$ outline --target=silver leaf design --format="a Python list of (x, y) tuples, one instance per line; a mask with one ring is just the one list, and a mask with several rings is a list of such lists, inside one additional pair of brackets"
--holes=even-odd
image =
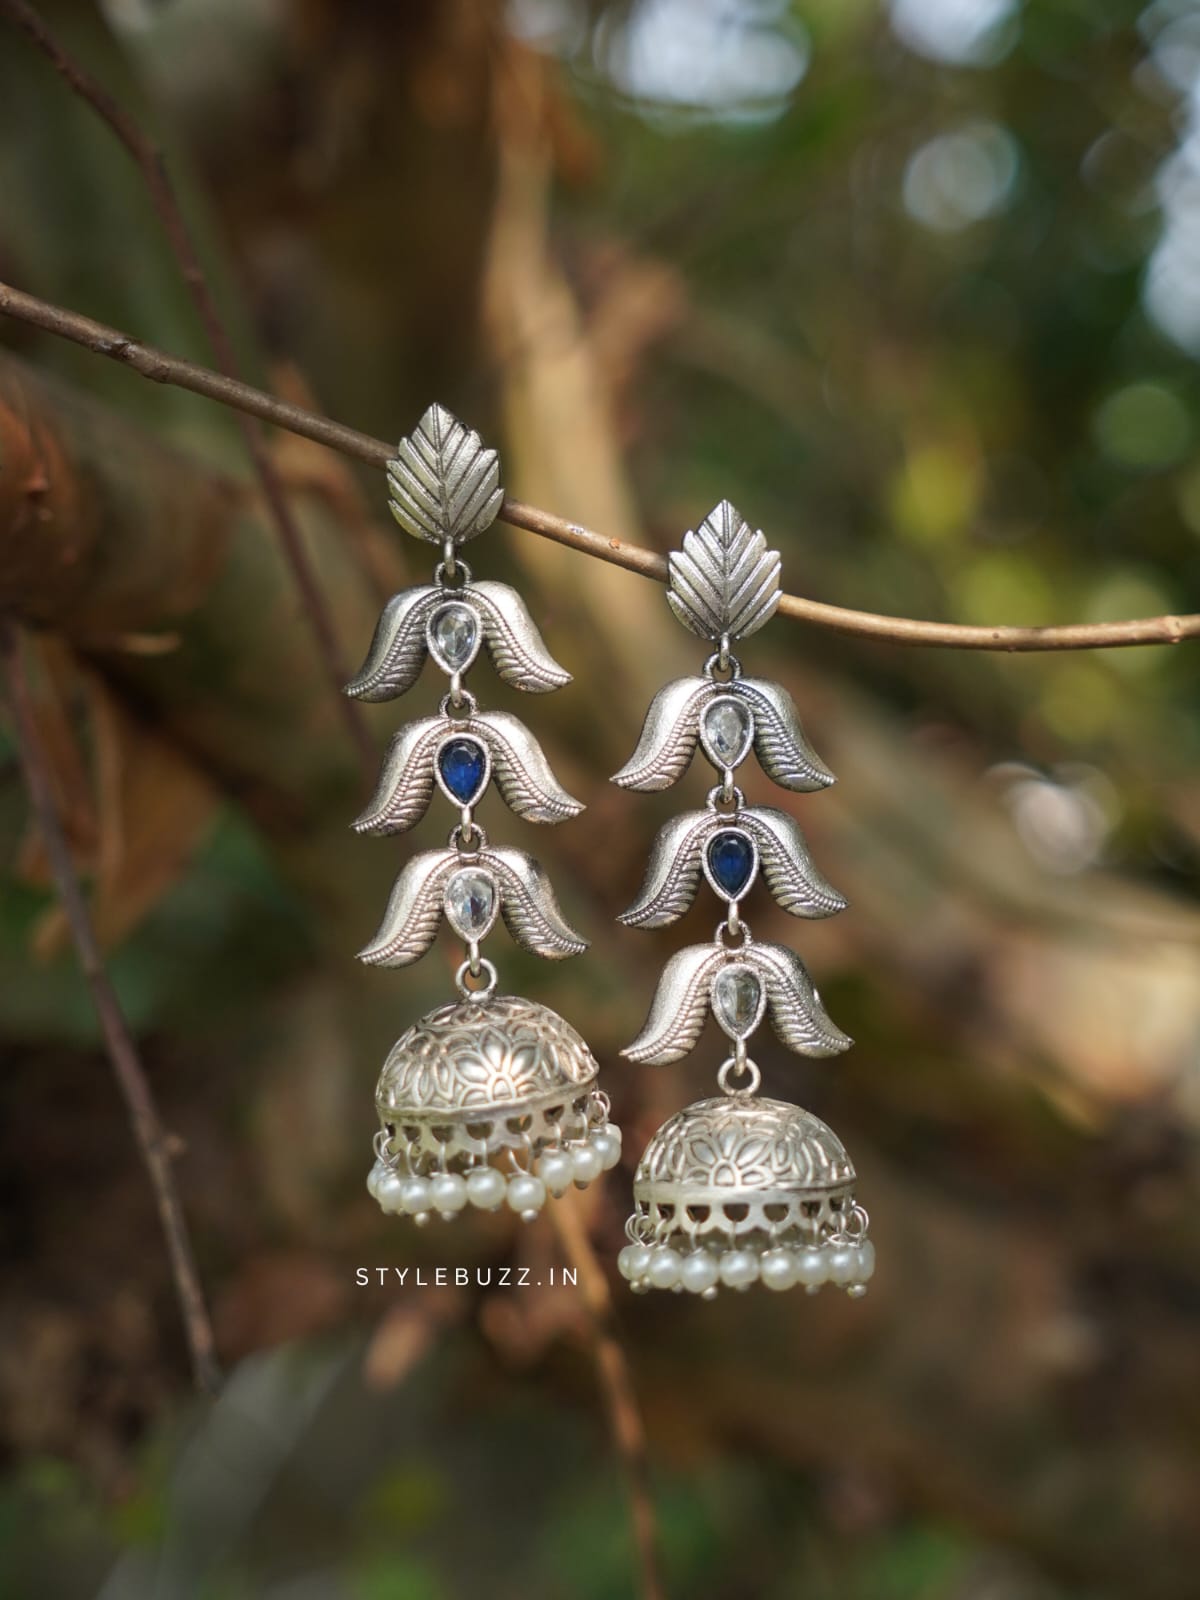
[(748, 703), (754, 715), (755, 729), (754, 746), (764, 772), (779, 785), (794, 791), (809, 792), (829, 787), (837, 780), (815, 753), (805, 737), (793, 698), (783, 687), (773, 681), (743, 678), (724, 687)]
[(679, 620), (693, 632), (714, 642), (727, 633), (731, 639), (747, 637), (765, 624), (779, 604), (780, 556), (768, 547), (764, 534), (752, 529), (730, 501), (721, 501), (695, 531), (686, 532), (681, 551), (669, 555), (668, 603)]
[(446, 881), (459, 862), (458, 853), (452, 850), (443, 849), (418, 853), (407, 863), (396, 880), (380, 927), (373, 939), (359, 954), (359, 959), (369, 965), (397, 967), (409, 964), (423, 956), (433, 943), (443, 914), (443, 896)]
[(669, 682), (655, 696), (648, 710), (636, 749), (626, 764), (613, 778), (614, 783), (626, 789), (647, 792), (664, 789), (676, 782), (686, 769), (694, 753), (698, 738), (701, 708), (714, 691), (714, 685), (706, 678), (688, 677)]
[(387, 464), (390, 510), (398, 523), (407, 533), (440, 546), (449, 541), (459, 545), (478, 535), (494, 521), (503, 499), (496, 452), (484, 446), (478, 434), (470, 430), (442, 406), (435, 404), (427, 410), (413, 433), (400, 441), (395, 458)]
[(559, 784), (538, 741), (519, 719), (507, 712), (481, 712), (469, 721), (469, 730), (484, 738), (490, 750), (496, 782), (505, 801), (517, 815), (534, 822), (556, 823), (580, 814), (585, 807)]
[(619, 1053), (634, 1062), (660, 1065), (680, 1059), (694, 1047), (703, 1029), (713, 977), (726, 958), (722, 950), (711, 945), (683, 947), (670, 958), (662, 974), (646, 1021), (636, 1039)]
[(423, 816), (428, 806), (434, 784), (433, 765), (434, 751), (451, 726), (444, 717), (434, 716), (415, 721), (402, 727), (390, 742), (375, 795), (352, 826), (359, 833), (390, 834), (406, 830)]
[(683, 813), (665, 823), (659, 831), (652, 846), (646, 876), (637, 899), (617, 920), (628, 926), (655, 928), (667, 925), (684, 913), (694, 900), (701, 872), (701, 856), (703, 845), (714, 824), (715, 813), (705, 811)]
[(792, 916), (818, 920), (846, 909), (846, 900), (824, 880), (815, 867), (803, 835), (791, 815), (773, 808), (748, 806), (737, 814), (737, 821), (750, 833), (758, 847), (763, 877), (778, 903)]
[(829, 1017), (804, 965), (792, 951), (780, 945), (756, 942), (752, 947), (754, 963), (764, 975), (772, 1024), (783, 1043), (798, 1054), (818, 1058), (833, 1056), (849, 1049), (853, 1041), (836, 1026)]
[(429, 616), (446, 593), (439, 586), (426, 585), (401, 591), (389, 600), (380, 618), (363, 666), (345, 688), (346, 695), (368, 702), (384, 701), (400, 696), (416, 681), (427, 653), (426, 629)]
[(509, 931), (518, 944), (536, 954), (549, 959), (558, 959), (581, 953), (587, 948), (587, 942), (567, 922), (559, 906), (550, 881), (540, 863), (526, 853), (515, 849), (497, 848), (484, 853), (483, 860), (494, 872), (501, 886), (501, 911)]
[(462, 597), (473, 602), (481, 618), (485, 640), (495, 668), (503, 680), (526, 692), (544, 693), (563, 687), (571, 681), (571, 675), (557, 663), (546, 647), (539, 631), (519, 593), (508, 585), (490, 580), (470, 584)]

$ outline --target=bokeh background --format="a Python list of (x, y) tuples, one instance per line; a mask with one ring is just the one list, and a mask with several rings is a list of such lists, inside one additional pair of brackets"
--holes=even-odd
[[(374, 435), (396, 438), (438, 397), (500, 447), (509, 492), (587, 525), (665, 551), (723, 495), (779, 544), (789, 590), (854, 607), (970, 622), (1095, 620), (1192, 609), (1200, 582), (1200, 8), (1188, 0), (631, 0), (408, 0), (56, 0), (39, 8), (75, 53), (163, 139), (249, 377)], [(488, 1217), (414, 1233), (366, 1197), (376, 1071), (390, 1039), (448, 991), (452, 944), (403, 974), (356, 967), (401, 859), (444, 825), (395, 842), (352, 837), (364, 785), (229, 416), (12, 321), (0, 327), (0, 600), (24, 619), (41, 729), (114, 976), (167, 1121), (229, 1383), (216, 1403), (196, 1401), (152, 1202), (46, 873), (9, 742), (0, 769), (3, 1232), (9, 1283), (0, 1325), (0, 1588), (10, 1596), (436, 1600), (472, 1594), (610, 1600), (639, 1593), (625, 1495), (579, 1295), (570, 1289), (359, 1289), (357, 1265), (564, 1264), (557, 1235)], [(758, 896), (752, 926), (799, 949), (856, 1049), (832, 1065), (761, 1050), (766, 1085), (830, 1120), (854, 1156), (880, 1257), (870, 1296), (725, 1295), (714, 1304), (612, 1291), (647, 1430), (668, 1594), (745, 1600), (1193, 1600), (1200, 1563), (1198, 647), (1011, 657), (868, 644), (777, 619), (744, 653), (790, 687), (839, 786), (794, 804), (818, 863), (852, 908), (826, 924), (791, 923)], [(589, 812), (561, 830), (528, 830), (489, 800), (484, 823), (542, 856), (591, 952), (550, 968), (495, 938), (504, 983), (556, 1006), (590, 1038), (626, 1132), (626, 1164), (583, 1205), (596, 1252), (612, 1272), (635, 1154), (666, 1113), (708, 1091), (720, 1043), (657, 1073), (620, 1062), (669, 951), (710, 931), (712, 906), (657, 936), (618, 929), (656, 825), (705, 789), (700, 769), (665, 797), (611, 789), (654, 688), (698, 659), (654, 584), (500, 525), (472, 549), (477, 570), (518, 583), (575, 684), (539, 701), (512, 696), (481, 666), (481, 695), (524, 714)], [(0, 276), (200, 362), (210, 355), (127, 156), (11, 27), (0, 33)], [(362, 654), (383, 596), (429, 569), (385, 517), (383, 478), (292, 436), (271, 439), (351, 659)], [(42, 416), (62, 444), (53, 466), (95, 527), (99, 578), (73, 584), (13, 509), (22, 427)], [(432, 680), (371, 717), (376, 740), (434, 701)]]

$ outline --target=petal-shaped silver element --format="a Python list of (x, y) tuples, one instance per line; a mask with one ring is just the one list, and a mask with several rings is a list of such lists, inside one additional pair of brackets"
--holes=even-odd
[(451, 848), (418, 853), (407, 863), (395, 881), (380, 928), (372, 940), (359, 954), (358, 959), (369, 965), (397, 967), (409, 964), (423, 956), (433, 943), (443, 914), (444, 885), (462, 859)]
[(587, 948), (587, 942), (567, 922), (559, 906), (548, 876), (536, 860), (524, 852), (506, 847), (483, 852), (482, 863), (492, 869), (501, 886), (501, 911), (508, 929), (517, 943), (536, 954), (549, 959), (558, 959), (581, 953)]
[(556, 823), (580, 814), (584, 809), (558, 782), (538, 741), (519, 719), (507, 712), (491, 711), (477, 713), (462, 730), (482, 737), (490, 749), (496, 782), (505, 801), (517, 815), (534, 822)]
[(426, 632), (429, 616), (447, 592), (437, 586), (425, 585), (401, 591), (389, 600), (379, 620), (363, 666), (345, 688), (346, 695), (369, 702), (385, 701), (403, 694), (417, 679), (428, 650)]
[(755, 724), (755, 748), (764, 771), (777, 783), (792, 790), (807, 792), (827, 787), (835, 782), (834, 776), (811, 749), (804, 734), (793, 699), (781, 685), (769, 680), (740, 678), (724, 686), (725, 690), (742, 698), (753, 711)]
[(789, 814), (773, 808), (748, 806), (736, 813), (736, 818), (723, 819), (727, 824), (735, 821), (753, 837), (758, 847), (763, 878), (780, 906), (794, 916), (816, 920), (846, 909), (846, 900), (824, 880), (813, 864), (804, 836)]
[(434, 716), (417, 720), (401, 728), (390, 742), (376, 791), (364, 811), (352, 825), (359, 833), (388, 834), (404, 831), (420, 819), (428, 807), (434, 785), (433, 754), (451, 726), (445, 717)]
[(841, 1054), (854, 1042), (836, 1026), (829, 1017), (804, 965), (792, 951), (781, 945), (754, 942), (750, 948), (749, 959), (763, 974), (767, 986), (768, 1002), (772, 1023), (782, 1042), (798, 1054), (819, 1058)]
[(779, 602), (780, 562), (779, 552), (769, 549), (762, 531), (755, 532), (729, 501), (720, 501), (696, 531), (685, 533), (682, 550), (669, 555), (668, 603), (679, 620), (692, 631), (715, 642), (725, 635), (743, 639), (761, 627), (773, 614)]
[(484, 447), (478, 434), (469, 430), (442, 406), (435, 404), (428, 409), (413, 433), (399, 442), (396, 457), (387, 463), (390, 510), (406, 533), (441, 546), (448, 540), (459, 545), (476, 536), (493, 522), (503, 500), (496, 451)]
[(468, 586), (461, 597), (473, 602), (481, 618), (485, 639), (495, 668), (503, 680), (526, 692), (544, 693), (563, 687), (571, 681), (571, 677), (550, 654), (520, 594), (509, 585), (491, 581), (482, 581)]
[(663, 971), (645, 1023), (637, 1038), (619, 1053), (635, 1062), (659, 1065), (680, 1059), (694, 1047), (703, 1028), (713, 979), (726, 959), (725, 951), (714, 945), (686, 946), (673, 955)]
[(662, 825), (652, 845), (646, 875), (637, 900), (617, 919), (626, 925), (653, 928), (667, 925), (684, 913), (694, 900), (701, 872), (702, 850), (714, 826), (728, 826), (728, 820), (711, 811), (683, 813)]
[(700, 716), (704, 704), (715, 692), (715, 685), (707, 678), (689, 677), (668, 682), (655, 696), (649, 708), (636, 749), (627, 763), (611, 780), (625, 789), (647, 792), (664, 789), (676, 782), (686, 769), (694, 753), (699, 734)]

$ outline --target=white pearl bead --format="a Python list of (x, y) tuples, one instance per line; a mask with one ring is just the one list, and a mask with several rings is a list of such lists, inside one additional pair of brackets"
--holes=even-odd
[(626, 1280), (635, 1281), (644, 1277), (650, 1262), (652, 1252), (647, 1246), (630, 1243), (619, 1252), (617, 1260), (618, 1270)]
[(603, 1169), (600, 1155), (589, 1143), (574, 1148), (571, 1153), (574, 1181), (581, 1186), (585, 1185), (595, 1180)]
[(452, 1214), (462, 1210), (467, 1204), (468, 1194), (466, 1182), (461, 1176), (451, 1173), (444, 1173), (436, 1176), (431, 1180), (430, 1191), (430, 1203), (432, 1208), (443, 1214)]
[(680, 1272), (680, 1280), (683, 1288), (689, 1292), (700, 1295), (716, 1285), (719, 1274), (718, 1259), (710, 1252), (700, 1249), (692, 1252), (684, 1256)]
[(679, 1282), (682, 1265), (682, 1259), (678, 1252), (668, 1247), (660, 1247), (653, 1250), (647, 1273), (649, 1281), (656, 1289), (671, 1289)]
[(828, 1272), (826, 1255), (819, 1249), (810, 1248), (801, 1252), (797, 1259), (798, 1280), (810, 1289), (815, 1289), (827, 1280)]
[(428, 1210), (430, 1203), (430, 1182), (426, 1179), (414, 1176), (404, 1182), (401, 1195), (401, 1207), (405, 1213), (415, 1216)]
[(381, 1177), (388, 1170), (381, 1162), (376, 1161), (369, 1172), (366, 1184), (368, 1192), (373, 1198), (377, 1198), (377, 1185)]
[(546, 1188), (541, 1179), (530, 1174), (518, 1174), (508, 1180), (506, 1199), (509, 1208), (521, 1215), (523, 1220), (530, 1220), (531, 1216), (535, 1216), (545, 1202)]
[(543, 1153), (536, 1164), (536, 1169), (550, 1194), (561, 1197), (574, 1181), (574, 1164), (570, 1154), (561, 1150), (549, 1150)]
[(871, 1240), (863, 1240), (857, 1247), (858, 1261), (857, 1265), (856, 1282), (865, 1283), (874, 1275), (876, 1260), (875, 1248)]
[(725, 1252), (720, 1259), (719, 1271), (721, 1281), (728, 1287), (742, 1289), (747, 1287), (757, 1279), (759, 1272), (758, 1258), (749, 1250), (734, 1250)]
[(843, 1245), (835, 1248), (830, 1252), (828, 1260), (828, 1280), (835, 1285), (844, 1286), (854, 1281), (857, 1269), (857, 1251), (855, 1247)]
[(797, 1283), (799, 1274), (799, 1263), (794, 1253), (784, 1249), (773, 1249), (762, 1256), (760, 1263), (760, 1275), (762, 1283), (769, 1289), (780, 1291), (789, 1289)]
[(606, 1132), (598, 1132), (590, 1136), (590, 1146), (600, 1160), (602, 1170), (609, 1171), (619, 1162), (621, 1154), (621, 1144)]
[(402, 1210), (405, 1182), (398, 1174), (385, 1169), (380, 1172), (375, 1185), (374, 1194), (381, 1208), (385, 1213), (394, 1214)]
[(483, 1166), (471, 1172), (466, 1179), (467, 1196), (470, 1202), (475, 1207), (486, 1210), (495, 1210), (504, 1202), (506, 1191), (506, 1180), (501, 1172), (491, 1167)]
[(605, 1135), (614, 1139), (619, 1147), (624, 1140), (621, 1128), (616, 1124), (612, 1122), (607, 1122), (603, 1127), (602, 1131)]

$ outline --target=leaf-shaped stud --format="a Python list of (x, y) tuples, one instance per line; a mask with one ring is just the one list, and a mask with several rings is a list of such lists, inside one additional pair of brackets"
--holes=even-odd
[(413, 433), (400, 441), (395, 458), (387, 464), (390, 509), (397, 522), (409, 534), (437, 545), (465, 543), (486, 529), (495, 519), (503, 499), (496, 451), (485, 447), (478, 436), (437, 403), (427, 410)]
[(695, 1046), (703, 1028), (713, 977), (726, 960), (724, 951), (711, 945), (686, 946), (671, 957), (662, 974), (643, 1028), (633, 1042), (619, 1053), (637, 1063), (660, 1065), (680, 1059)]
[(667, 683), (655, 696), (648, 710), (636, 749), (624, 767), (614, 775), (612, 782), (626, 789), (647, 792), (664, 789), (676, 782), (686, 769), (693, 755), (699, 735), (701, 706), (714, 694), (714, 685), (707, 678), (687, 677)]
[(771, 1021), (781, 1041), (795, 1052), (809, 1057), (822, 1058), (842, 1053), (854, 1043), (830, 1019), (804, 965), (792, 951), (781, 945), (755, 942), (751, 949), (751, 958), (765, 978)]
[(379, 620), (363, 666), (345, 688), (346, 695), (368, 702), (378, 702), (398, 697), (411, 687), (418, 677), (428, 649), (426, 631), (429, 617), (445, 592), (433, 584), (402, 590), (389, 600)]
[(548, 959), (558, 959), (581, 953), (587, 948), (587, 942), (567, 922), (559, 906), (550, 881), (540, 863), (524, 852), (515, 849), (497, 848), (485, 852), (484, 859), (499, 880), (501, 887), (501, 911), (508, 929), (516, 942), (533, 953)]
[(778, 606), (780, 582), (779, 552), (769, 549), (764, 534), (752, 529), (730, 501), (721, 501), (696, 529), (685, 534), (681, 551), (670, 554), (667, 600), (676, 617), (691, 631), (714, 642), (726, 634), (732, 639), (747, 637), (765, 624)]
[(753, 713), (755, 749), (764, 772), (776, 783), (793, 791), (810, 792), (833, 785), (835, 778), (812, 749), (805, 737), (793, 699), (781, 685), (769, 680), (740, 678), (724, 686), (726, 691), (745, 702)]
[(485, 640), (495, 668), (503, 680), (526, 692), (544, 693), (563, 687), (571, 681), (571, 675), (560, 666), (550, 653), (522, 598), (514, 588), (498, 582), (482, 581), (468, 586), (463, 597), (473, 602), (481, 617)]
[(834, 915), (845, 909), (847, 902), (817, 871), (802, 832), (788, 813), (769, 807), (748, 807), (737, 813), (737, 821), (754, 839), (758, 848), (763, 878), (780, 906), (791, 915), (812, 920)]

